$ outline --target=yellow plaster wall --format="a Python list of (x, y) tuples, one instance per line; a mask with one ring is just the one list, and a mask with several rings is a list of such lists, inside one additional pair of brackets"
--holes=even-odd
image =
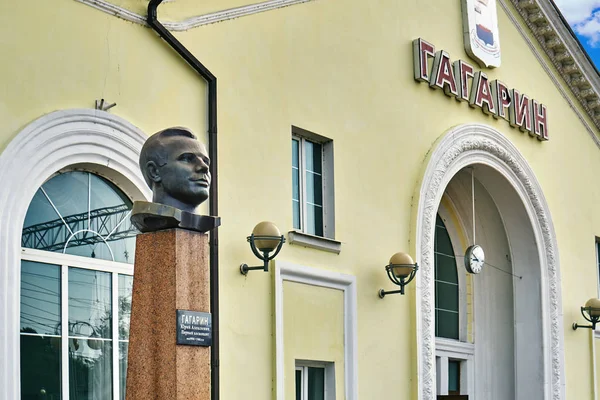
[(206, 131), (206, 86), (187, 65), (173, 55), (173, 51), (150, 30), (108, 15), (73, 0), (44, 1), (25, 0), (16, 2), (0, 2), (0, 22), (3, 35), (0, 39), (3, 61), (0, 65), (0, 75), (4, 77), (0, 84), (3, 95), (0, 107), (0, 149), (4, 148), (20, 129), (33, 120), (52, 111), (73, 108), (93, 108), (95, 99), (103, 98), (118, 105), (109, 111), (124, 118), (149, 134), (170, 125), (182, 125), (190, 127), (202, 137)]
[[(221, 344), (221, 392), (223, 400), (247, 398), (251, 386), (253, 400), (274, 398), (273, 273), (251, 272), (246, 278), (239, 275), (239, 263), (257, 264), (245, 240), (257, 221), (272, 220), (285, 232), (292, 230), (290, 125), (295, 125), (335, 140), (336, 239), (342, 241), (341, 255), (286, 244), (278, 259), (356, 275), (358, 284), (359, 398), (414, 398), (417, 379), (414, 285), (409, 285), (406, 296), (377, 297), (378, 288), (392, 289), (383, 268), (392, 253), (408, 249), (414, 254), (414, 211), (420, 182), (432, 145), (451, 127), (465, 123), (486, 123), (506, 135), (527, 159), (542, 187), (551, 211), (559, 248), (564, 326), (567, 399), (590, 399), (591, 377), (589, 340), (578, 331), (573, 332), (569, 325), (580, 318), (578, 309), (588, 298), (596, 295), (594, 236), (600, 234), (600, 191), (596, 171), (600, 170), (599, 151), (580, 121), (541, 66), (505, 12), (499, 8), (503, 60), (501, 68), (486, 71), (491, 80), (497, 78), (548, 105), (551, 141), (543, 144), (495, 119), (414, 81), (411, 40), (421, 37), (449, 52), (452, 60), (469, 60), (463, 48), (459, 1), (317, 1), (215, 24), (175, 35), (219, 78), (220, 212), (223, 222), (220, 232)], [(0, 110), (0, 149), (4, 148), (23, 126), (53, 110), (93, 106), (93, 100), (101, 97), (119, 104), (112, 111), (150, 134), (169, 125), (185, 125), (200, 133), (206, 132), (206, 84), (149, 29), (115, 18), (73, 0), (0, 2), (0, 45), (3, 53)]]
[(334, 363), (335, 371), (336, 400), (345, 400), (344, 384), (344, 296), (343, 291), (293, 282), (283, 281), (283, 313), (285, 381), (285, 399), (295, 399), (295, 360), (308, 360)]

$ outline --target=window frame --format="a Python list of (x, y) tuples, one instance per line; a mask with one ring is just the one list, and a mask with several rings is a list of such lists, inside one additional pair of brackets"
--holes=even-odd
[[(68, 398), (70, 388), (69, 361), (69, 340), (75, 337), (69, 334), (68, 320), (69, 316), (69, 285), (68, 274), (69, 268), (74, 268), (111, 273), (111, 316), (112, 320), (111, 339), (98, 339), (105, 341), (110, 341), (112, 345), (112, 387), (113, 399), (120, 399), (120, 371), (119, 356), (120, 344), (129, 340), (119, 339), (119, 302), (118, 298), (119, 292), (119, 275), (126, 275), (133, 276), (134, 265), (130, 264), (119, 262), (33, 249), (27, 248), (22, 248), (21, 260), (55, 265), (59, 267), (61, 280), (60, 285), (61, 332), (60, 336), (61, 340), (61, 394), (62, 398)], [(19, 336), (50, 336), (36, 334), (22, 333), (18, 325)]]
[[(297, 140), (299, 144), (298, 157), (299, 181), (300, 227), (295, 227), (292, 216), (292, 226), (294, 231), (317, 238), (331, 239), (335, 238), (334, 174), (333, 147), (333, 140), (298, 127), (292, 125), (292, 140)], [(307, 232), (306, 228), (307, 224), (306, 189), (306, 153), (304, 149), (306, 141), (318, 144), (322, 146), (321, 156), (322, 200), (322, 213), (323, 235), (316, 235)]]
[(335, 389), (335, 363), (331, 362), (307, 360), (295, 360), (295, 371), (301, 371), (302, 384), (301, 391), (301, 400), (308, 400), (308, 368), (319, 368), (324, 370), (324, 400), (335, 400), (336, 396)]

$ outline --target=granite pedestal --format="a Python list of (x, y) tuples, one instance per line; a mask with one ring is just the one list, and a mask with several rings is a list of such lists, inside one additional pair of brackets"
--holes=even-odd
[(126, 400), (210, 400), (211, 385), (210, 347), (177, 345), (176, 322), (176, 309), (210, 312), (208, 234), (178, 229), (170, 229), (137, 235), (128, 360)]

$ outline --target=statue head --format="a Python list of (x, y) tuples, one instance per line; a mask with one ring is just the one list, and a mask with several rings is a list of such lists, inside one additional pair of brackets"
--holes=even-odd
[(140, 156), (140, 167), (146, 182), (153, 191), (153, 202), (168, 205), (184, 211), (195, 213), (198, 206), (208, 198), (211, 179), (209, 169), (210, 161), (205, 146), (197, 140), (195, 136), (190, 130), (180, 127), (173, 127), (158, 132), (151, 136), (143, 145)]

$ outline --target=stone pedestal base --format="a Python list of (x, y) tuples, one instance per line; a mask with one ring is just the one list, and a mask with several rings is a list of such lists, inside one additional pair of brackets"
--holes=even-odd
[(137, 237), (128, 359), (126, 400), (210, 400), (211, 385), (210, 347), (176, 345), (176, 309), (210, 312), (209, 258), (208, 251), (208, 238), (206, 234), (178, 229), (141, 234)]

